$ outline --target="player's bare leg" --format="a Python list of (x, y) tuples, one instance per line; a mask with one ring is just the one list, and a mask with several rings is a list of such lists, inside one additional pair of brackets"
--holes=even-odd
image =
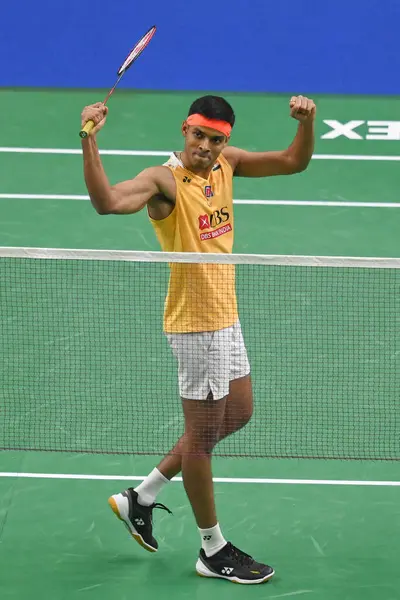
[[(213, 449), (223, 435), (227, 435), (238, 428), (239, 421), (242, 425), (251, 417), (251, 403), (245, 410), (243, 405), (237, 414), (240, 418), (235, 420), (233, 411), (228, 411), (227, 398), (220, 400), (212, 400), (200, 401), (182, 400), (185, 418), (185, 431), (181, 447), (181, 459), (183, 483), (193, 511), (199, 531), (202, 545), (196, 567), (197, 573), (203, 577), (220, 578), (243, 584), (256, 584), (266, 582), (274, 575), (274, 571), (270, 566), (256, 561), (251, 557), (234, 546), (223, 537), (216, 513), (211, 464), (211, 457)], [(239, 384), (233, 386), (233, 391), (240, 395), (251, 390), (251, 382), (242, 380)], [(221, 430), (225, 420), (225, 430)], [(252, 400), (249, 394), (248, 401)]]
[[(234, 433), (245, 426), (251, 418), (253, 410), (253, 399), (251, 379), (250, 374), (230, 382), (229, 390), (229, 394), (226, 401), (223, 420), (218, 437), (218, 442)], [(182, 450), (184, 442), (184, 434), (168, 455), (162, 460), (157, 469), (166, 479), (170, 479), (180, 473), (182, 466)]]
[(219, 435), (222, 425), (225, 411), (226, 399), (216, 400), (210, 399), (202, 401), (182, 399), (185, 422), (185, 432), (181, 446), (181, 467), (184, 486), (195, 515), (199, 529), (212, 527), (217, 523), (214, 497), (211, 464), (212, 451), (219, 439)]

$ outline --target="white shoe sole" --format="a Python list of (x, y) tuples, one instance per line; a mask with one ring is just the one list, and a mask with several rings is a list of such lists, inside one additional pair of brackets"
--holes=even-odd
[(218, 574), (208, 569), (206, 565), (199, 558), (196, 564), (196, 571), (198, 575), (202, 577), (215, 578), (219, 578), (227, 580), (237, 584), (251, 585), (252, 584), (260, 584), (264, 583), (268, 581), (272, 578), (275, 573), (274, 571), (267, 576), (259, 579), (249, 580), (244, 580), (237, 577), (231, 577)]
[(145, 542), (143, 538), (134, 527), (129, 519), (129, 502), (127, 498), (121, 494), (115, 494), (108, 499), (108, 503), (114, 513), (118, 519), (122, 521), (135, 541), (145, 549), (151, 553), (157, 552), (157, 549), (149, 545)]

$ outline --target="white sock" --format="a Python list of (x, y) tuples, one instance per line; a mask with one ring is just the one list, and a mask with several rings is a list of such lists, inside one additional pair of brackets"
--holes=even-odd
[(135, 488), (135, 490), (138, 494), (138, 503), (144, 506), (149, 506), (154, 503), (158, 494), (161, 490), (169, 481), (157, 468), (154, 468), (152, 472), (148, 475), (140, 485)]
[(221, 532), (218, 522), (214, 527), (206, 529), (199, 529), (200, 534), (202, 542), (202, 547), (207, 557), (213, 556), (215, 554), (224, 547), (227, 543)]

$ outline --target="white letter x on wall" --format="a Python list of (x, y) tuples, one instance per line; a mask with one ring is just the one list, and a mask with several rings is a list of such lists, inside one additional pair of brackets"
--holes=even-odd
[(321, 136), (321, 139), (335, 139), (341, 136), (343, 136), (349, 139), (358, 140), (364, 139), (363, 137), (353, 130), (366, 122), (365, 121), (359, 120), (353, 120), (343, 124), (336, 120), (324, 120), (324, 124), (325, 123), (333, 130)]

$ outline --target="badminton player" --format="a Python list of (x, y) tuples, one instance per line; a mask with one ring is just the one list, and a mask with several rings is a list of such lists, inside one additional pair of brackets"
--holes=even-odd
[[(216, 514), (211, 465), (212, 450), (218, 442), (246, 425), (252, 414), (253, 404), (250, 368), (239, 320), (235, 294), (234, 265), (188, 265), (173, 262), (164, 317), (164, 330), (178, 365), (179, 386), (185, 422), (185, 432), (171, 451), (140, 485), (111, 496), (109, 502), (114, 512), (125, 524), (134, 538), (148, 551), (157, 552), (158, 545), (153, 533), (153, 509), (169, 509), (155, 500), (174, 475), (182, 472), (184, 487), (195, 516), (201, 543), (196, 569), (198, 575), (221, 578), (243, 584), (263, 583), (274, 575), (273, 568), (252, 558), (225, 538)], [(299, 173), (307, 168), (314, 149), (314, 123), (316, 108), (313, 101), (303, 96), (292, 97), (289, 103), (290, 116), (300, 122), (292, 145), (283, 151), (265, 152), (250, 152), (228, 145), (236, 117), (229, 103), (221, 97), (204, 96), (192, 104), (182, 125), (183, 150), (172, 154), (164, 165), (145, 169), (132, 180), (110, 185), (101, 161), (97, 144), (97, 134), (105, 124), (108, 110), (101, 102), (87, 107), (82, 112), (82, 127), (90, 118), (95, 124), (92, 134), (82, 141), (85, 181), (94, 208), (101, 214), (131, 214), (146, 208), (162, 249), (169, 252), (232, 253), (234, 229), (232, 186), (233, 177), (264, 177)]]

